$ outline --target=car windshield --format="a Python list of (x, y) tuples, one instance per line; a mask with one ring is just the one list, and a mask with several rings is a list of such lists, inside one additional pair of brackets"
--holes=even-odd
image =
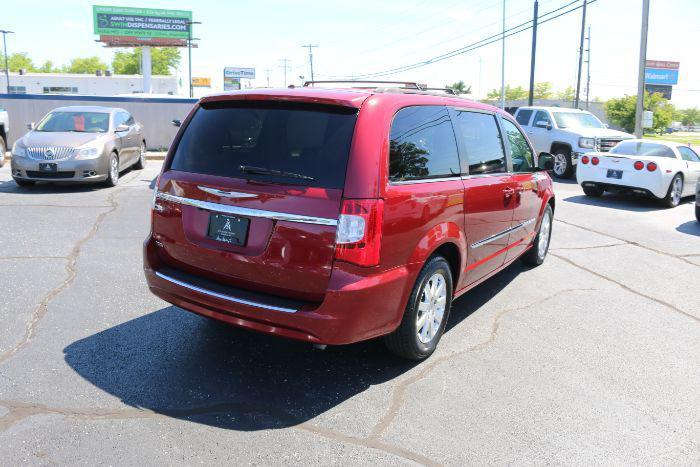
[(604, 128), (604, 124), (600, 120), (590, 113), (566, 112), (553, 112), (556, 123), (558, 128)]
[(348, 157), (357, 110), (324, 105), (254, 102), (230, 103), (205, 103), (197, 111), (187, 127), (175, 152), (171, 166), (174, 170), (236, 178), (242, 178), (327, 188), (343, 188)]
[(622, 141), (609, 151), (613, 154), (636, 156), (660, 157), (671, 158), (676, 158), (676, 156), (672, 149), (665, 145), (655, 143), (641, 142), (626, 142)]
[(108, 131), (110, 113), (100, 112), (62, 111), (55, 111), (50, 113), (36, 126), (36, 131), (45, 132), (75, 132), (104, 133)]

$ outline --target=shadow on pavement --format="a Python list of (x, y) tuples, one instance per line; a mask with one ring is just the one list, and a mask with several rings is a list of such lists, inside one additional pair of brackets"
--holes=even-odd
[[(665, 207), (658, 201), (650, 198), (631, 194), (606, 192), (602, 197), (598, 198), (590, 197), (583, 195), (571, 196), (563, 200), (567, 202), (605, 208), (638, 212), (649, 212), (670, 209)], [(691, 198), (681, 200), (681, 204), (688, 202)]]
[(696, 236), (700, 236), (700, 223), (696, 220), (691, 220), (680, 225), (675, 229), (679, 232), (687, 234)]
[[(72, 343), (64, 349), (65, 361), (83, 378), (132, 407), (143, 408), (165, 415), (221, 428), (249, 431), (288, 427), (308, 421), (375, 385), (397, 378), (418, 364), (389, 355), (380, 339), (352, 345), (330, 348), (325, 351), (313, 351), (310, 345), (243, 330), (214, 322), (171, 306), (121, 324)], [(521, 266), (517, 263), (456, 301), (448, 327), (448, 332), (486, 303), (519, 274)]]

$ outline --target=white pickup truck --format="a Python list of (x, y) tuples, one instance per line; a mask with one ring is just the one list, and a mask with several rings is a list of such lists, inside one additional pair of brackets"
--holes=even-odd
[(583, 110), (557, 107), (519, 107), (514, 115), (519, 124), (523, 127), (538, 154), (543, 152), (550, 153), (554, 156), (554, 174), (561, 178), (570, 178), (574, 173), (579, 157), (585, 153), (598, 151), (607, 152), (621, 140), (635, 138), (632, 134), (610, 129), (591, 113)]
[(0, 108), (0, 167), (4, 166), (5, 159), (5, 155), (7, 150), (7, 146), (9, 131), (9, 118), (8, 114), (6, 110)]

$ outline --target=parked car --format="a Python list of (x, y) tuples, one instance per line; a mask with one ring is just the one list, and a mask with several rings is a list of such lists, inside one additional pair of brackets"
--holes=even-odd
[(622, 141), (607, 154), (597, 153), (583, 156), (577, 169), (577, 180), (587, 196), (599, 197), (607, 190), (630, 191), (660, 199), (667, 207), (676, 207), (680, 202), (682, 197), (692, 195), (697, 182), (700, 178), (700, 158), (695, 151), (686, 145), (678, 143), (639, 139)]
[(537, 153), (545, 152), (553, 154), (555, 159), (553, 172), (555, 176), (562, 178), (570, 178), (575, 172), (575, 166), (582, 155), (591, 152), (607, 152), (621, 140), (635, 138), (631, 134), (607, 128), (596, 116), (589, 112), (577, 109), (554, 107), (521, 107), (516, 110), (515, 117), (525, 130)]
[(700, 222), (700, 180), (696, 185), (695, 206), (695, 213), (697, 221)]
[(12, 150), (11, 167), (12, 177), (19, 186), (33, 185), (37, 181), (105, 182), (109, 186), (116, 186), (121, 171), (131, 166), (140, 169), (145, 166), (146, 142), (143, 135), (143, 127), (124, 109), (94, 106), (71, 106), (58, 108), (50, 112), (37, 124), (29, 124), (30, 131), (15, 143)]
[(6, 110), (0, 108), (0, 167), (3, 167), (5, 161), (5, 157), (7, 150), (7, 143), (9, 135), (9, 118), (8, 114)]
[[(152, 293), (191, 312), (238, 326), (321, 345), (346, 344), (382, 336), (392, 352), (409, 359), (425, 359), (435, 350), (446, 324), (453, 300), (521, 257), (530, 265), (542, 264), (548, 249), (554, 209), (554, 195), (549, 175), (536, 167), (533, 148), (510, 115), (496, 108), (456, 97), (412, 89), (324, 89), (309, 87), (278, 90), (256, 90), (206, 97), (199, 101), (178, 131), (156, 184), (151, 232), (144, 244), (144, 269)], [(540, 158), (541, 167), (552, 166), (551, 155)]]

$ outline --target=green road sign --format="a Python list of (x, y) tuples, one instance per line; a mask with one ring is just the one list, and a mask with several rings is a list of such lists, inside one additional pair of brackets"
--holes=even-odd
[(192, 17), (192, 11), (104, 6), (94, 5), (93, 9), (94, 33), (103, 36), (114, 36), (152, 38), (170, 38), (187, 39)]

